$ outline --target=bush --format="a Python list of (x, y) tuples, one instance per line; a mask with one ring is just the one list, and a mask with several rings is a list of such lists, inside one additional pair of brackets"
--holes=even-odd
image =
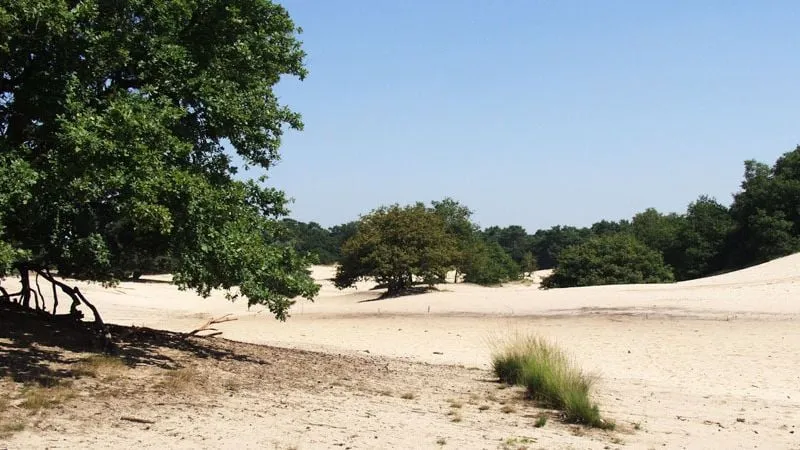
[(565, 249), (559, 257), (559, 264), (551, 275), (543, 279), (541, 285), (543, 289), (616, 284), (630, 284), (670, 282), (674, 280), (671, 268), (665, 264), (661, 254), (643, 244), (630, 234), (622, 234), (606, 235), (592, 238), (585, 243)]
[(491, 241), (487, 242), (481, 238), (477, 238), (467, 253), (466, 262), (464, 269), (464, 282), (473, 283), (486, 286), (496, 285), (511, 280), (519, 278), (521, 270), (509, 254), (505, 252), (501, 246), (496, 242)]
[(544, 406), (564, 411), (566, 421), (605, 429), (613, 428), (614, 424), (601, 418), (598, 406), (591, 401), (590, 392), (595, 378), (585, 374), (577, 368), (563, 350), (542, 338), (518, 335), (493, 352), (492, 358), (492, 366), (495, 373), (502, 382), (521, 385), (525, 387), (530, 398), (539, 402)]

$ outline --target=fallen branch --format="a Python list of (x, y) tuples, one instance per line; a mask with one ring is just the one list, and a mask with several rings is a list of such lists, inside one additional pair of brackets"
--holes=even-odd
[(119, 418), (122, 420), (145, 424), (152, 424), (156, 423), (156, 422), (152, 420), (139, 418), (130, 416), (123, 416)]
[(217, 333), (211, 333), (213, 334), (205, 337), (220, 335), (219, 334), (223, 333), (211, 327), (212, 325), (232, 321), (239, 320), (235, 317), (231, 317), (231, 314), (227, 314), (218, 318), (211, 318), (206, 322), (202, 324), (197, 328), (187, 333), (183, 333), (182, 340), (192, 336), (196, 335), (201, 332), (206, 331), (214, 331)]

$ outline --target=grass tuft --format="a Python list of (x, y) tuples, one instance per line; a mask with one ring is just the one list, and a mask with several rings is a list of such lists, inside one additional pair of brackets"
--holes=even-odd
[(601, 418), (598, 407), (590, 400), (590, 392), (595, 379), (578, 369), (564, 351), (555, 345), (542, 338), (534, 336), (515, 335), (504, 346), (495, 348), (492, 357), (492, 366), (495, 373), (502, 382), (521, 385), (526, 388), (528, 396), (546, 406), (564, 411), (567, 422), (581, 424), (606, 429), (613, 429), (613, 423), (605, 421)]
[(540, 415), (537, 419), (534, 425), (534, 427), (539, 428), (541, 428), (545, 426), (548, 420), (546, 415)]
[(403, 393), (401, 396), (402, 399), (411, 400), (416, 398), (416, 394), (412, 392), (405, 392), (407, 393)]

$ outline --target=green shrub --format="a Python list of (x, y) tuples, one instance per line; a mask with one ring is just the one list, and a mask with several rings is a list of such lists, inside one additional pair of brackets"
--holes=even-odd
[(565, 249), (559, 256), (558, 265), (552, 274), (542, 280), (542, 289), (617, 284), (661, 283), (674, 281), (672, 270), (664, 262), (663, 256), (658, 252), (648, 247), (631, 235), (624, 233), (591, 238), (582, 244)]

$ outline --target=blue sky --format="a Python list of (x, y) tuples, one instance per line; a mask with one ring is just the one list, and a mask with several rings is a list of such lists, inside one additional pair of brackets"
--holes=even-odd
[(597, 220), (627, 218), (649, 206), (665, 211), (681, 211), (700, 194), (708, 194), (727, 204), (741, 181), (745, 158), (771, 162), (800, 143), (800, 43), (797, 33), (800, 5), (793, 1), (487, 1), (283, 0), (284, 5), (301, 28), (310, 75), (303, 83), (288, 79), (277, 87), (281, 100), (303, 115), (306, 130), (285, 136), (281, 162), (269, 172), (270, 182), (293, 198), (292, 217), (329, 226), (355, 219), (379, 205), (440, 199), (449, 195), (472, 208), (481, 226), (520, 224), (531, 232), (557, 224), (588, 225)]

